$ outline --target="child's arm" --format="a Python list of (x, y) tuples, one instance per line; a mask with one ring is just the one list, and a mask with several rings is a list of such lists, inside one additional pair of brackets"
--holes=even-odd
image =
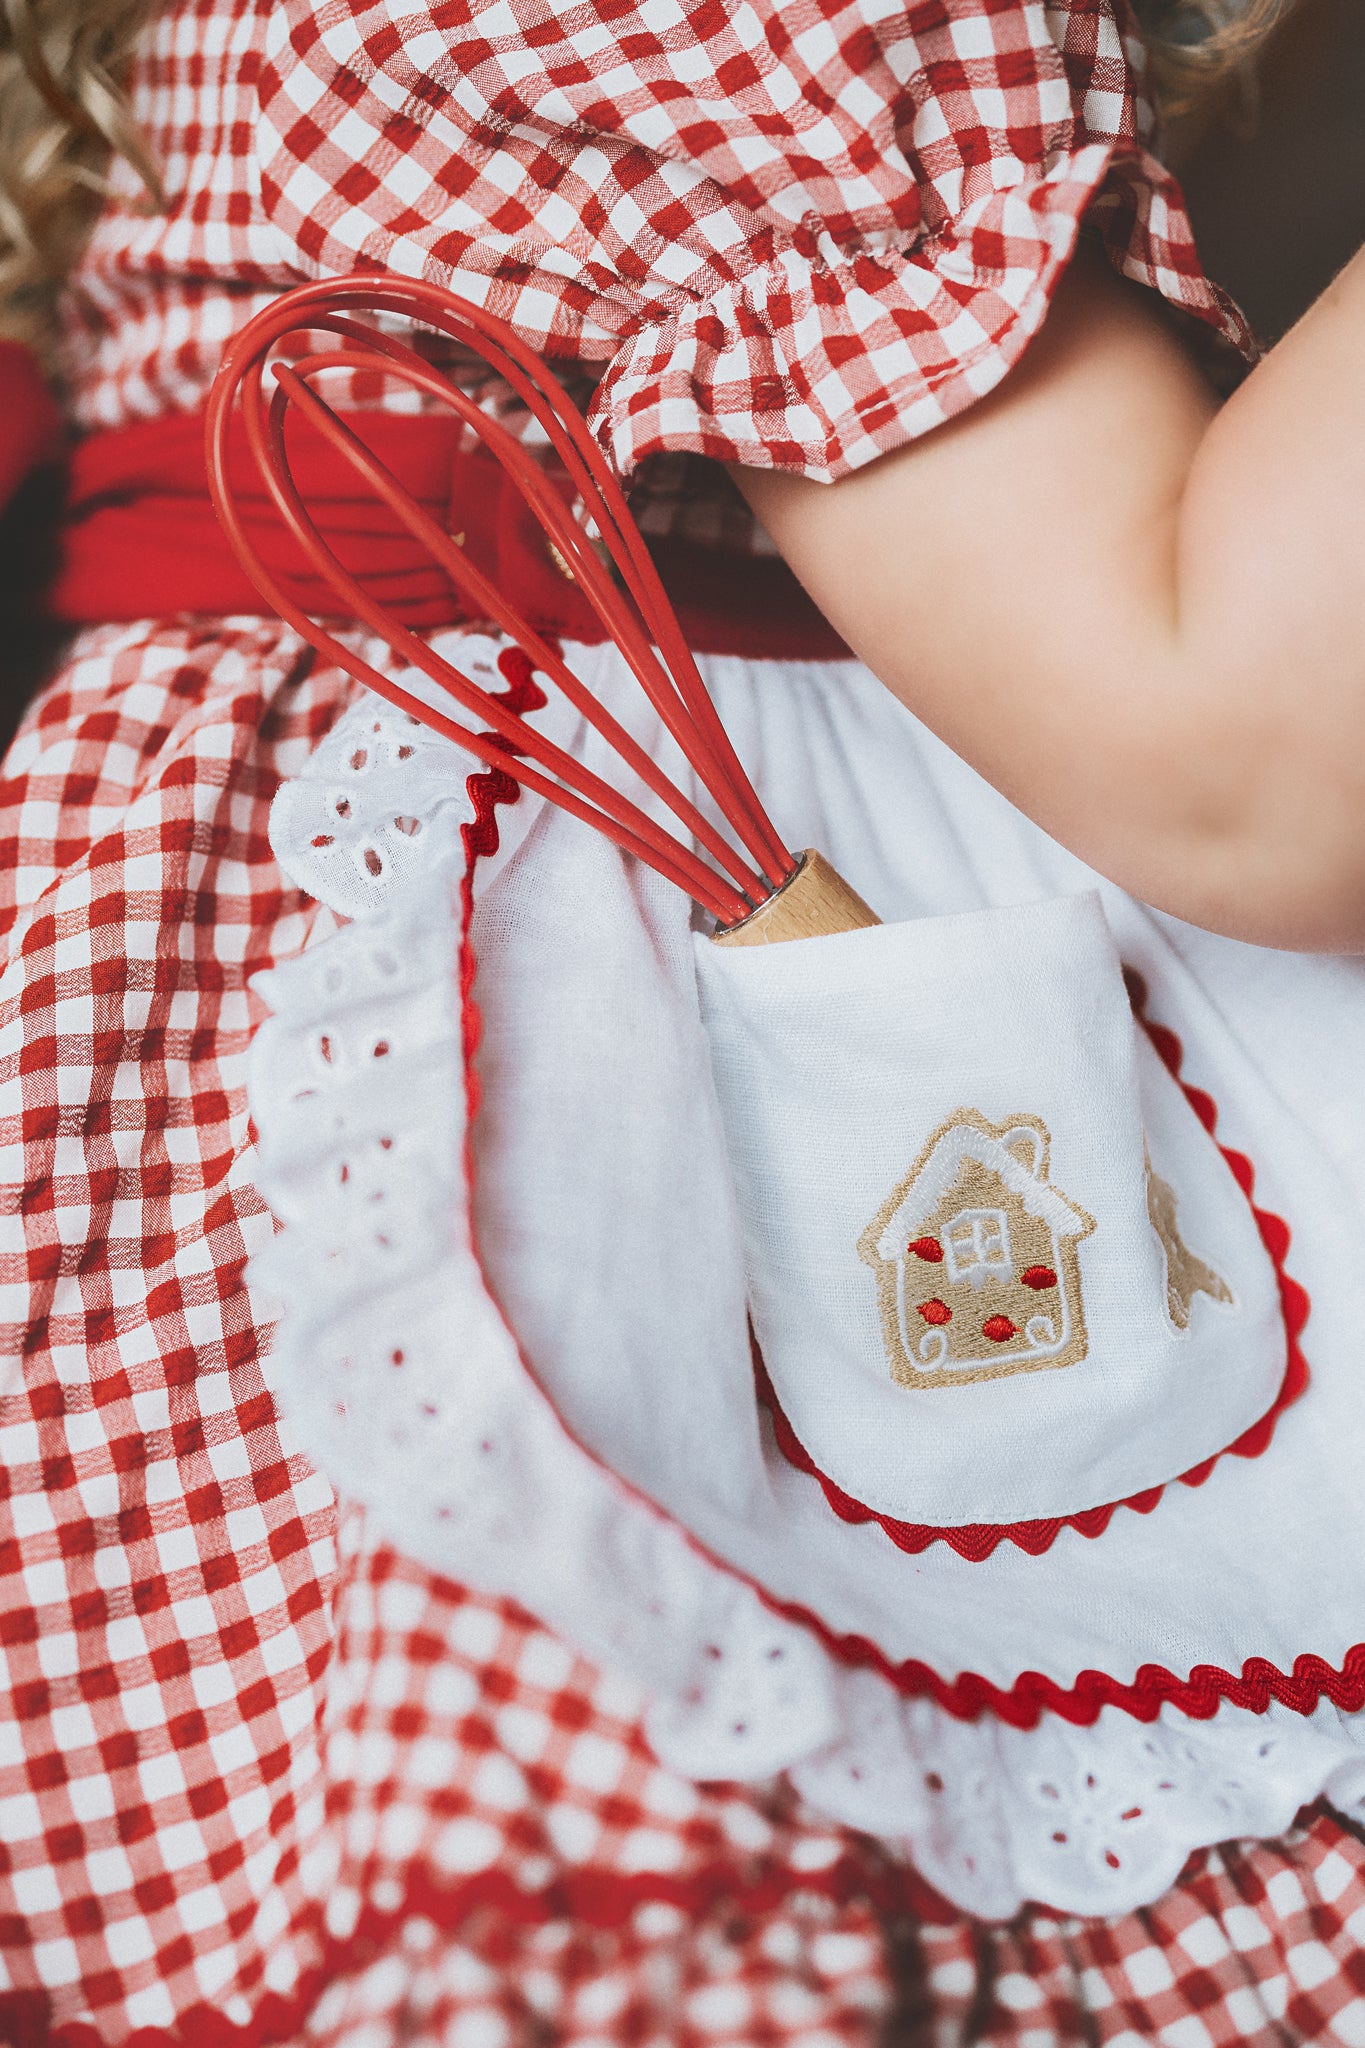
[(1151, 298), (1087, 254), (1076, 262), (1037, 341), (1000, 389), (952, 424), (831, 487), (768, 471), (735, 472), (764, 523), (830, 619), (887, 685), (979, 771), (1061, 841), (1139, 896), (1194, 922), (1273, 946), (1365, 950), (1365, 252), (1221, 409)]

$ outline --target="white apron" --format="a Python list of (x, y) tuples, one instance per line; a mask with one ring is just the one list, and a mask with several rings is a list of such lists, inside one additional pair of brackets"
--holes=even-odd
[[(1032, 827), (852, 663), (804, 664), (704, 661), (721, 715), (783, 837), (820, 848), (885, 921), (883, 928), (750, 951), (714, 949), (679, 894), (576, 823), (525, 796), (490, 813), (455, 750), (366, 697), (277, 801), (272, 837), (287, 872), (349, 921), (258, 984), (272, 1011), (253, 1049), (260, 1186), (285, 1228), (255, 1272), (262, 1310), (283, 1309), (275, 1350), (280, 1391), (313, 1454), (401, 1546), (443, 1572), (517, 1598), (596, 1660), (628, 1670), (654, 1693), (650, 1735), (668, 1763), (698, 1778), (761, 1777), (781, 1768), (830, 1815), (897, 1843), (956, 1905), (991, 1917), (1032, 1898), (1066, 1911), (1117, 1913), (1160, 1895), (1195, 1845), (1281, 1829), (1323, 1790), (1348, 1809), (1365, 1790), (1362, 1415), (1365, 966), (1265, 952), (1201, 933), (1133, 903)], [(611, 649), (569, 650), (614, 711), (647, 730)], [(538, 718), (601, 767), (593, 740), (554, 710)], [(1145, 985), (1138, 1021), (1122, 973)]]

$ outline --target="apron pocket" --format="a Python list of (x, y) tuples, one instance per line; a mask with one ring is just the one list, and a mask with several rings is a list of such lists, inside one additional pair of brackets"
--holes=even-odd
[(700, 997), (736, 1188), (753, 1325), (779, 1403), (810, 1459), (840, 1488), (880, 1515), (943, 1526), (1068, 1516), (1160, 1486), (1232, 1444), (1277, 1398), (1287, 1352), (1276, 1277), (1248, 1203), (1214, 1142), (1134, 1020), (1100, 900), (1094, 893), (747, 949), (696, 941)]

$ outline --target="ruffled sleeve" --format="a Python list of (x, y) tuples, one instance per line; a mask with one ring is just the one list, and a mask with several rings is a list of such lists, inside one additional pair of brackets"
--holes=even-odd
[(295, 267), (315, 276), (373, 266), (436, 280), (500, 313), (546, 354), (601, 367), (590, 423), (624, 476), (657, 451), (684, 451), (831, 480), (951, 418), (998, 384), (1038, 329), (1084, 224), (1097, 229), (1117, 270), (1147, 284), (1246, 356), (1254, 347), (1237, 309), (1202, 273), (1180, 188), (1150, 152), (1151, 114), (1141, 95), (1142, 46), (1115, 15), (1124, 0), (905, 0), (889, 8), (874, 0), (557, 0), (438, 0), (400, 14), (383, 0), (316, 9), (311, 0), (282, 0), (261, 76), (263, 201)]

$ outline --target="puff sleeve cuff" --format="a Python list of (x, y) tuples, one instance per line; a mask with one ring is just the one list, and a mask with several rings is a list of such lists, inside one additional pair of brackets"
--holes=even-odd
[(1179, 187), (1152, 155), (1138, 41), (1124, 36), (1114, 0), (906, 0), (889, 10), (877, 0), (633, 0), (576, 0), (550, 8), (527, 0), (455, 0), (396, 18), (373, 0), (328, 10), (284, 0), (262, 79), (262, 183), (266, 206), (295, 266), (317, 275), (371, 265), (434, 278), (510, 319), (537, 348), (601, 370), (589, 421), (623, 476), (654, 452), (683, 451), (832, 480), (961, 412), (998, 383), (1038, 329), (1084, 224), (1098, 231), (1113, 262), (1248, 357), (1255, 349), (1238, 311), (1203, 275)]

